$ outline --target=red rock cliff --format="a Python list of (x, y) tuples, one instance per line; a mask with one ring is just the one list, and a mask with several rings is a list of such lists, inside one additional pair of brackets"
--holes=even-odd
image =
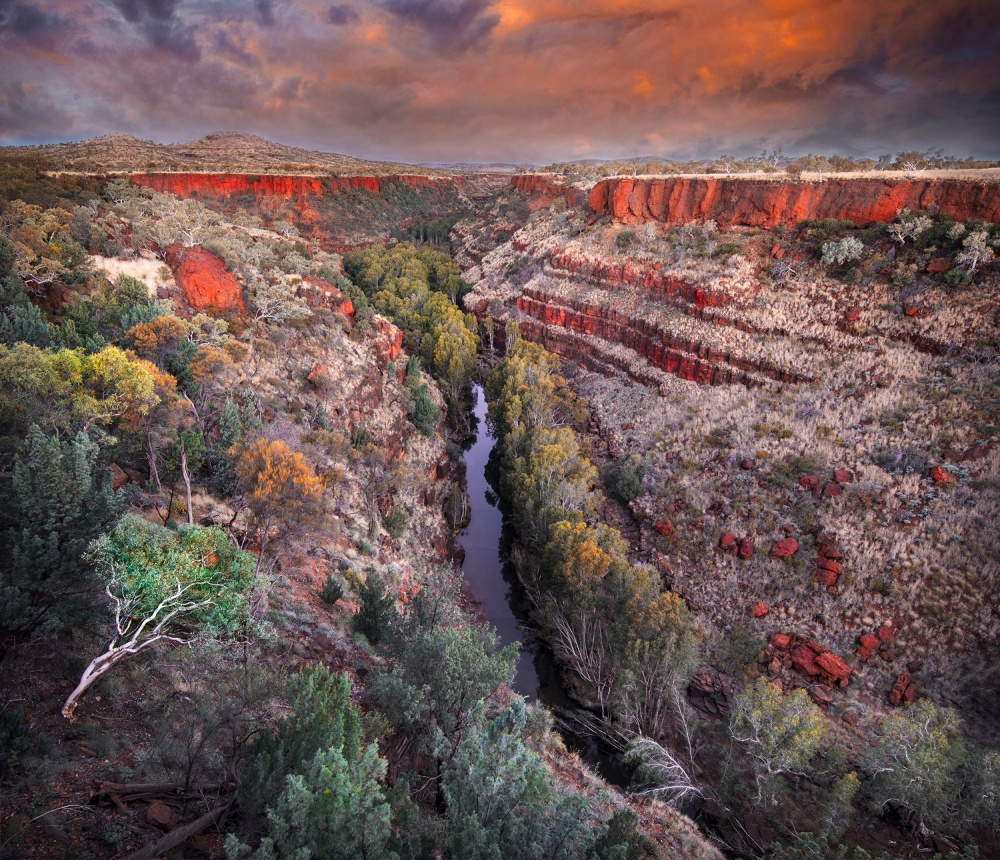
[(803, 220), (832, 218), (864, 225), (892, 220), (901, 209), (927, 210), (935, 206), (939, 212), (961, 220), (978, 219), (989, 222), (1000, 222), (1000, 184), (969, 180), (833, 179), (818, 183), (797, 181), (675, 178), (647, 179), (615, 178), (598, 182), (590, 192), (589, 207), (597, 214), (610, 216), (621, 223), (632, 224), (653, 221), (676, 224), (713, 219), (723, 228), (735, 225), (769, 228), (793, 225)]
[(440, 183), (461, 182), (451, 178), (432, 178), (414, 175), (330, 177), (305, 176), (300, 175), (178, 173), (136, 173), (130, 177), (132, 183), (158, 191), (184, 197), (208, 197), (220, 199), (248, 194), (257, 198), (270, 197), (298, 199), (361, 188), (378, 194), (387, 183), (415, 187), (431, 188)]
[(534, 174), (517, 174), (512, 177), (510, 184), (514, 189), (540, 200), (543, 205), (551, 205), (557, 198), (564, 198), (568, 206), (576, 206), (585, 201), (585, 193), (572, 185), (567, 185), (549, 176)]

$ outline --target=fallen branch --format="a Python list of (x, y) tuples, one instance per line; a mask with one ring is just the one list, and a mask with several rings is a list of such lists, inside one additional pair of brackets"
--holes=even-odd
[(154, 843), (129, 854), (122, 860), (152, 860), (156, 857), (161, 856), (184, 844), (187, 840), (220, 821), (231, 809), (233, 801), (211, 810), (188, 824), (176, 827)]

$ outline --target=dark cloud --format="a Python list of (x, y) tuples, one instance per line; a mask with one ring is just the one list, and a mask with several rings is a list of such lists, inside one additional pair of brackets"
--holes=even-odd
[(187, 62), (197, 62), (202, 55), (196, 40), (196, 26), (185, 22), (182, 15), (178, 13), (178, 0), (112, 0), (113, 5), (140, 38), (149, 46)]
[(35, 6), (18, 0), (0, 0), (0, 32), (7, 31), (19, 36), (34, 36), (51, 30), (61, 25), (60, 19), (47, 14)]
[(113, 4), (121, 13), (126, 20), (131, 23), (139, 23), (147, 20), (162, 21), (168, 21), (173, 17), (177, 6), (177, 0), (112, 0)]
[(275, 22), (271, 0), (253, 0), (257, 14), (257, 20), (262, 26), (269, 27), (273, 26)]
[(381, 6), (395, 17), (419, 27), (428, 35), (433, 46), (437, 49), (459, 51), (466, 49), (491, 32), (499, 22), (499, 15), (488, 13), (491, 3), (487, 0), (382, 0)]
[(360, 17), (356, 11), (347, 4), (331, 5), (327, 10), (326, 17), (327, 22), (334, 25), (341, 26), (351, 23), (356, 22)]

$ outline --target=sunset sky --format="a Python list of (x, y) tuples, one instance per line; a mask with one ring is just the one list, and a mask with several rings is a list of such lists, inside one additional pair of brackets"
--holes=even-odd
[(336, 0), (0, 0), (0, 144), (58, 142), (122, 132), (165, 143), (194, 139), (213, 131), (240, 130), (308, 148), (408, 161), (547, 161), (653, 155), (682, 158), (755, 153), (781, 145), (788, 154), (816, 152), (868, 155), (938, 146), (957, 156), (1000, 158), (1000, 4), (992, 0), (656, 0)]

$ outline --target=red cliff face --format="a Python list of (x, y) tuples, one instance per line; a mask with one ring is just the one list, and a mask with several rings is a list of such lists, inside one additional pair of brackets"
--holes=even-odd
[(175, 244), (165, 248), (165, 260), (182, 292), (189, 307), (195, 312), (206, 311), (214, 313), (235, 312), (243, 314), (245, 310), (240, 285), (218, 257), (198, 247), (185, 247)]
[(801, 221), (827, 218), (850, 221), (860, 226), (892, 220), (901, 209), (926, 210), (933, 208), (958, 220), (978, 219), (989, 222), (1000, 222), (1000, 183), (960, 180), (833, 179), (818, 183), (797, 181), (675, 178), (649, 179), (616, 178), (600, 181), (590, 192), (589, 205), (592, 211), (627, 224), (657, 221), (669, 224), (682, 224), (692, 221), (714, 220), (723, 228), (738, 225), (766, 228), (793, 225)]
[(541, 206), (549, 206), (559, 198), (565, 199), (567, 206), (579, 206), (585, 201), (585, 193), (576, 187), (562, 183), (552, 177), (534, 174), (517, 174), (512, 177), (510, 184), (514, 189), (521, 192), (538, 201)]
[(357, 189), (379, 193), (386, 184), (404, 185), (415, 188), (432, 188), (436, 183), (453, 181), (449, 179), (434, 179), (422, 176), (404, 175), (377, 177), (367, 176), (329, 177), (259, 174), (141, 173), (130, 176), (131, 183), (160, 192), (173, 194), (182, 197), (205, 197), (220, 199), (248, 195), (258, 198), (270, 197), (294, 200)]

